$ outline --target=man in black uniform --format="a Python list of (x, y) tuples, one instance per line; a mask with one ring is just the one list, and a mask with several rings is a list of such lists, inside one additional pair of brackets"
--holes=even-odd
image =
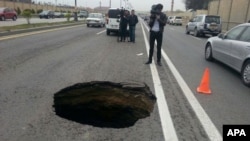
[(149, 56), (148, 61), (144, 64), (150, 64), (152, 63), (152, 59), (154, 50), (154, 45), (156, 39), (157, 42), (157, 64), (160, 66), (162, 66), (161, 61), (161, 49), (163, 36), (164, 26), (166, 25), (167, 19), (166, 15), (165, 14), (161, 12), (163, 8), (163, 5), (161, 4), (157, 4), (152, 6), (151, 14), (149, 23), (150, 31), (150, 45)]

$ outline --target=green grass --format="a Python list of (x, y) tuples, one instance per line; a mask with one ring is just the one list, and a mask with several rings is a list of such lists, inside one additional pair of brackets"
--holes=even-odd
[(71, 21), (65, 21), (63, 22), (47, 23), (40, 23), (28, 24), (24, 24), (12, 26), (6, 26), (0, 27), (0, 32), (6, 31), (10, 31), (22, 29), (36, 28), (39, 27), (51, 26), (58, 25), (62, 25), (74, 23), (84, 23), (80, 21), (81, 22), (77, 21), (79, 22)]

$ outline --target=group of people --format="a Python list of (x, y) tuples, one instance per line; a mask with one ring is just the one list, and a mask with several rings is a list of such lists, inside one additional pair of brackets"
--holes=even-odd
[[(147, 62), (144, 64), (148, 64), (147, 65), (152, 63), (154, 49), (155, 41), (157, 42), (157, 64), (160, 66), (162, 66), (161, 61), (161, 51), (162, 43), (164, 28), (167, 22), (167, 16), (162, 12), (163, 6), (162, 4), (158, 4), (156, 5), (157, 11), (156, 13), (151, 13), (149, 24), (150, 29), (149, 40), (150, 44), (149, 55)], [(121, 16), (120, 27), (121, 37), (120, 41), (125, 41), (127, 32), (127, 25), (129, 25), (129, 30), (130, 42), (135, 42), (135, 29), (137, 22), (138, 24), (138, 19), (134, 12), (136, 11), (132, 10), (130, 15), (128, 11), (125, 11), (123, 15)]]
[[(138, 19), (136, 15), (135, 16), (135, 12), (133, 9), (130, 14), (130, 12), (129, 11), (125, 10), (124, 10), (121, 15), (120, 20), (120, 41), (125, 41), (126, 38), (129, 33), (129, 35), (130, 39), (129, 42), (131, 42), (135, 43), (135, 32), (136, 24), (138, 23)], [(127, 28), (129, 25), (129, 32), (128, 34), (127, 32)]]

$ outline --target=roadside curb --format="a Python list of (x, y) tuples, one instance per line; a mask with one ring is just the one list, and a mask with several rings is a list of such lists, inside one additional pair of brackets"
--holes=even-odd
[(65, 27), (78, 25), (85, 24), (85, 22), (78, 22), (76, 23), (66, 24), (56, 25), (50, 26), (46, 26), (34, 28), (24, 29), (9, 31), (0, 32), (0, 36), (5, 36), (18, 34), (31, 32), (35, 31), (46, 30), (44, 29), (48, 30), (46, 29), (60, 28)]

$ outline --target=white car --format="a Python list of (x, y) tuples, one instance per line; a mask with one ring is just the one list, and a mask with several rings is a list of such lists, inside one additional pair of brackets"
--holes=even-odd
[(117, 32), (119, 31), (119, 27), (120, 23), (119, 21), (120, 17), (119, 16), (121, 11), (119, 10), (121, 9), (115, 8), (110, 8), (108, 12), (108, 14), (106, 26), (106, 31), (107, 35), (110, 35), (110, 32)]
[(173, 16), (170, 20), (170, 24), (173, 25), (182, 25), (182, 17), (178, 16)]
[(97, 26), (104, 27), (105, 26), (105, 22), (104, 17), (102, 13), (90, 13), (88, 16), (87, 20), (86, 18), (87, 23), (87, 27), (92, 26)]

